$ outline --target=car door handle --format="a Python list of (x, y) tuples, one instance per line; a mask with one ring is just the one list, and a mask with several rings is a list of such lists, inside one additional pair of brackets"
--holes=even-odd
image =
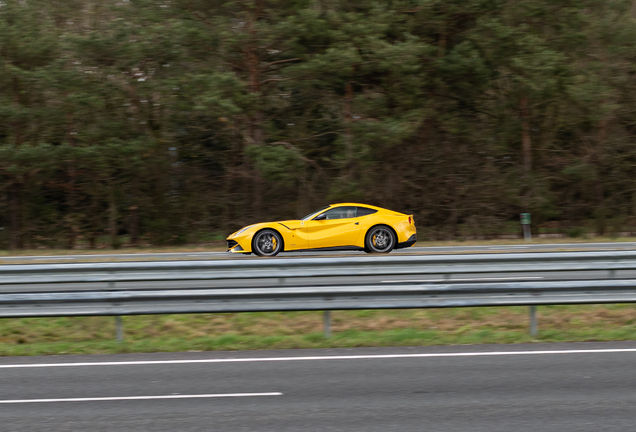
[(355, 225), (359, 225), (359, 222), (355, 222)]

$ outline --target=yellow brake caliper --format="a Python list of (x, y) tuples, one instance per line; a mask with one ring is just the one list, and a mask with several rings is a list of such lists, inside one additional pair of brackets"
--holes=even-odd
[(377, 246), (376, 240), (377, 236), (377, 235), (374, 234), (373, 237), (372, 242), (373, 240), (373, 245)]
[(276, 237), (272, 236), (272, 250), (275, 250), (276, 248), (277, 242)]

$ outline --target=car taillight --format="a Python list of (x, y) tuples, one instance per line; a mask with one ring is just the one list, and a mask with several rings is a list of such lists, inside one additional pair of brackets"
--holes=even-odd
[(409, 215), (408, 221), (410, 225), (412, 222), (412, 220), (410, 216)]

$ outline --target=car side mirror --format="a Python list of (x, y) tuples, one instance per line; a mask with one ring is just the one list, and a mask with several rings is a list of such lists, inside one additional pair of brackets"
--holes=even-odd
[(324, 213), (322, 214), (321, 214), (315, 217), (314, 220), (326, 220), (326, 214)]

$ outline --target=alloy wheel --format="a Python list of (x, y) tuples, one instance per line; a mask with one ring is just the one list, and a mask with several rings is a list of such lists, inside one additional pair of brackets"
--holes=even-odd
[(382, 253), (386, 253), (391, 251), (394, 247), (395, 240), (392, 231), (387, 227), (382, 226), (374, 228), (368, 233), (367, 238), (367, 247), (371, 252)]
[(257, 255), (262, 256), (273, 256), (277, 255), (280, 251), (282, 245), (282, 241), (278, 233), (277, 233), (272, 230), (266, 230), (257, 234), (256, 238), (254, 240), (254, 251)]

